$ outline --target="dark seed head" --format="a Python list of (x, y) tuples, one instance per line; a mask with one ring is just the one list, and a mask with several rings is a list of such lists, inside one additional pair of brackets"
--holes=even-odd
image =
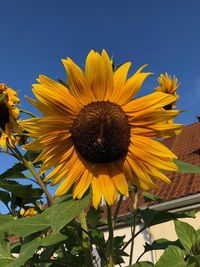
[(10, 122), (9, 121), (9, 110), (7, 106), (4, 102), (0, 102), (0, 128), (4, 131), (5, 131), (5, 127), (6, 123)]
[(83, 156), (83, 158), (93, 163), (108, 163), (119, 159), (126, 155), (130, 142), (130, 127), (127, 116), (120, 106), (114, 103), (107, 101), (101, 101), (97, 102), (93, 102), (84, 107), (80, 112), (74, 121), (71, 129), (73, 142), (76, 150)]

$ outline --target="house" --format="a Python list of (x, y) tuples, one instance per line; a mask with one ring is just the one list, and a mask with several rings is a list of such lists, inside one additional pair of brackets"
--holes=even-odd
[[(173, 184), (169, 185), (158, 181), (158, 189), (151, 191), (152, 194), (158, 195), (165, 200), (163, 203), (158, 203), (152, 202), (149, 204), (145, 203), (141, 194), (139, 194), (138, 203), (140, 208), (148, 205), (152, 209), (162, 211), (183, 212), (195, 209), (200, 211), (200, 174), (179, 174), (175, 173), (173, 174), (168, 174), (168, 176), (171, 180)], [(195, 165), (200, 166), (200, 120), (187, 126), (185, 126), (181, 134), (171, 138), (166, 139), (162, 142), (177, 155), (178, 159)], [(139, 235), (137, 237), (135, 241), (135, 246), (133, 258), (133, 262), (136, 261), (143, 251), (143, 246), (146, 241), (150, 243), (155, 239), (165, 238), (172, 241), (177, 239), (175, 232), (174, 225), (172, 221), (150, 227), (149, 229), (144, 231)], [(126, 235), (126, 241), (131, 237), (131, 231), (130, 226), (122, 222), (115, 231), (115, 235)], [(163, 252), (158, 250), (154, 252), (145, 253), (141, 260), (146, 260), (156, 262)], [(131, 199), (129, 198), (123, 201), (120, 211), (120, 216), (125, 217), (131, 207)], [(195, 219), (183, 219), (196, 229), (200, 228), (200, 212), (197, 212)], [(136, 232), (141, 229), (141, 225), (137, 223)], [(125, 251), (130, 254), (130, 246)], [(125, 264), (120, 266), (128, 266), (128, 258)]]

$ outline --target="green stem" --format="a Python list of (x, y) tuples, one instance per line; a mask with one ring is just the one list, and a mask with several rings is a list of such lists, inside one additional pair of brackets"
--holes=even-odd
[(114, 223), (114, 225), (115, 225), (118, 215), (120, 209), (123, 199), (123, 195), (120, 195), (119, 201), (118, 201), (116, 210), (115, 211), (113, 219)]
[(116, 266), (114, 264), (114, 241), (113, 224), (112, 215), (110, 206), (107, 203), (107, 220), (109, 233), (108, 242), (108, 267), (112, 267)]
[(88, 231), (86, 219), (86, 214), (83, 210), (79, 216), (82, 230), (83, 229), (85, 230), (83, 231), (82, 232), (82, 246), (85, 257), (85, 266), (89, 267), (93, 267), (92, 253), (91, 250), (90, 241), (89, 237), (87, 233)]
[(140, 229), (135, 235), (130, 238), (122, 248), (122, 251), (124, 251), (133, 240), (135, 238), (143, 231), (147, 228), (145, 227), (144, 227)]
[(43, 182), (43, 181), (40, 176), (35, 170), (33, 163), (29, 161), (27, 161), (21, 153), (16, 146), (13, 149), (14, 151), (17, 155), (21, 162), (28, 168), (30, 172), (36, 180), (39, 185), (45, 194), (49, 205), (51, 206), (54, 202), (54, 200), (52, 196), (51, 196), (44, 183)]
[[(137, 217), (138, 201), (138, 196), (137, 189), (135, 186), (135, 190), (131, 193), (133, 193), (132, 199), (133, 213), (133, 220), (134, 222), (132, 227), (131, 228), (131, 235), (132, 237), (135, 236), (136, 225)], [(133, 256), (134, 244), (135, 239), (133, 238), (131, 242), (130, 253), (129, 261), (129, 265), (132, 265)]]

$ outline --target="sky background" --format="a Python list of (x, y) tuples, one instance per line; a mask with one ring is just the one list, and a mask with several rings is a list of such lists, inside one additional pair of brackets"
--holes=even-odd
[[(54, 79), (60, 78), (65, 79), (65, 71), (60, 60), (69, 56), (83, 68), (87, 53), (92, 49), (100, 52), (103, 48), (107, 50), (110, 56), (114, 56), (116, 63), (129, 61), (133, 62), (130, 74), (143, 64), (149, 63), (147, 70), (154, 72), (153, 76), (147, 79), (139, 95), (150, 93), (157, 84), (156, 80), (159, 74), (167, 72), (178, 77), (180, 84), (178, 91), (180, 98), (177, 104), (178, 108), (187, 111), (180, 115), (176, 122), (187, 124), (197, 121), (195, 116), (200, 112), (199, 102), (200, 98), (200, 0), (194, 0), (110, 0), (92, 1), (88, 0), (82, 1), (54, 0), (0, 0), (0, 83), (5, 83), (10, 87), (18, 91), (21, 99), (21, 108), (34, 111), (28, 102), (24, 99), (24, 95), (32, 96), (31, 86), (35, 81), (39, 74), (44, 74)], [(4, 155), (0, 155), (0, 171), (3, 171), (13, 164), (11, 157)]]

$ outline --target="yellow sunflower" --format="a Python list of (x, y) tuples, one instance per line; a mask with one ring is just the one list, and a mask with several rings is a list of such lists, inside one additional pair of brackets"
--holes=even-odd
[(33, 215), (37, 214), (37, 212), (34, 207), (32, 207), (26, 210), (22, 209), (20, 211), (20, 215), (25, 217), (29, 216), (33, 216)]
[(35, 140), (31, 143), (24, 146), (28, 149), (33, 150), (44, 148), (37, 160), (44, 161), (40, 172), (43, 173), (53, 166), (53, 170), (46, 176), (46, 180), (52, 179), (52, 186), (62, 181), (54, 195), (59, 196), (65, 194), (73, 185), (73, 197), (80, 199), (91, 185), (93, 196), (93, 206), (97, 207), (103, 196), (109, 205), (112, 205), (117, 198), (119, 193), (128, 197), (128, 184), (134, 184), (145, 190), (155, 187), (152, 177), (170, 183), (169, 179), (161, 171), (176, 171), (177, 167), (172, 160), (177, 157), (162, 144), (151, 138), (168, 136), (181, 127), (180, 123), (167, 125), (165, 121), (173, 118), (180, 112), (176, 110), (165, 110), (160, 108), (175, 101), (176, 97), (160, 92), (156, 92), (136, 99), (132, 99), (140, 88), (144, 81), (151, 73), (142, 71), (146, 65), (142, 66), (130, 78), (126, 78), (131, 64), (129, 61), (121, 66), (113, 73), (112, 63), (105, 50), (100, 54), (92, 50), (87, 57), (84, 71), (80, 68), (69, 58), (62, 60), (67, 72), (68, 88), (61, 84), (43, 75), (39, 76), (38, 80), (39, 84), (33, 84), (33, 93), (38, 100), (30, 100), (31, 103), (43, 113), (45, 117), (30, 119), (21, 123), (24, 128)]
[(176, 107), (176, 101), (179, 97), (180, 96), (176, 94), (178, 93), (176, 92), (179, 86), (177, 78), (176, 79), (175, 75), (173, 79), (170, 75), (169, 76), (166, 72), (165, 74), (161, 74), (158, 78), (158, 82), (159, 84), (155, 89), (155, 91), (162, 92), (168, 94), (170, 94), (176, 97), (176, 100), (172, 103), (163, 107), (164, 109), (168, 110), (173, 108)]
[(18, 99), (17, 94), (13, 89), (9, 88), (4, 84), (0, 84), (0, 145), (4, 150), (7, 146), (7, 142), (12, 147), (15, 141), (15, 139), (12, 133), (12, 130), (18, 131), (17, 119), (19, 115), (19, 110), (16, 106), (19, 102), (19, 97)]

